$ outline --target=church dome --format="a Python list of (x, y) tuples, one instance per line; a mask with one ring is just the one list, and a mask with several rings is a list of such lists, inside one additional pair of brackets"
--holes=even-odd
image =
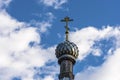
[(55, 53), (57, 58), (59, 58), (64, 55), (72, 56), (75, 60), (78, 56), (79, 51), (77, 46), (72, 42), (68, 41), (65, 41), (59, 44), (58, 45), (56, 48), (56, 53)]

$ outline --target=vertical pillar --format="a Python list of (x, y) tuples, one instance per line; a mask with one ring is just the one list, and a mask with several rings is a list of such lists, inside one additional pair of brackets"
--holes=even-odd
[(63, 80), (64, 78), (68, 79), (67, 78), (70, 80), (74, 80), (73, 69), (73, 63), (69, 60), (63, 60), (60, 65), (60, 71), (59, 80)]

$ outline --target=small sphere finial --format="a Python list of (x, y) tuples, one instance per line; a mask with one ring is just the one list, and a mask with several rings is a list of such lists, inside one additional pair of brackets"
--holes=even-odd
[(73, 21), (73, 19), (70, 19), (67, 15), (65, 18), (60, 21), (62, 22), (66, 22), (65, 28), (66, 30), (65, 35), (66, 33), (66, 41), (68, 41), (68, 37), (69, 31), (68, 22)]

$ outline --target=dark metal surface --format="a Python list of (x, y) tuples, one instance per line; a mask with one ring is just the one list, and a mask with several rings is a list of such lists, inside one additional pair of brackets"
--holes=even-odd
[(68, 41), (68, 37), (69, 31), (68, 22), (73, 21), (73, 19), (68, 18), (70, 17), (66, 17), (62, 20), (61, 21), (61, 22), (65, 22), (66, 23), (65, 27), (66, 31), (65, 33), (66, 35), (66, 41)]
[(57, 58), (61, 57), (63, 55), (67, 54), (72, 56), (76, 59), (78, 57), (79, 51), (77, 46), (72, 42), (68, 41), (64, 41), (63, 43), (58, 44), (57, 48), (56, 49), (56, 53), (55, 53)]

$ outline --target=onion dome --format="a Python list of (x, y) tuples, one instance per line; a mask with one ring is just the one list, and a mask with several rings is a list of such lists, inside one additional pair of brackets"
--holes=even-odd
[(58, 45), (56, 49), (56, 53), (55, 53), (57, 58), (59, 58), (64, 55), (72, 56), (75, 60), (78, 56), (79, 51), (77, 46), (75, 46), (77, 45), (72, 42), (68, 41), (65, 41), (59, 44)]
[(56, 52), (55, 52), (57, 59), (58, 57), (58, 61), (60, 64), (62, 60), (67, 59), (71, 60), (74, 64), (75, 62), (75, 60), (78, 56), (79, 51), (77, 46), (72, 42), (71, 43), (68, 39), (69, 35), (68, 37), (69, 33), (68, 22), (70, 21), (74, 21), (68, 17), (66, 17), (62, 20), (60, 21), (65, 22), (66, 22), (66, 27), (65, 25), (66, 33), (65, 31), (66, 37), (66, 41), (63, 42), (59, 44), (58, 45), (56, 48)]

